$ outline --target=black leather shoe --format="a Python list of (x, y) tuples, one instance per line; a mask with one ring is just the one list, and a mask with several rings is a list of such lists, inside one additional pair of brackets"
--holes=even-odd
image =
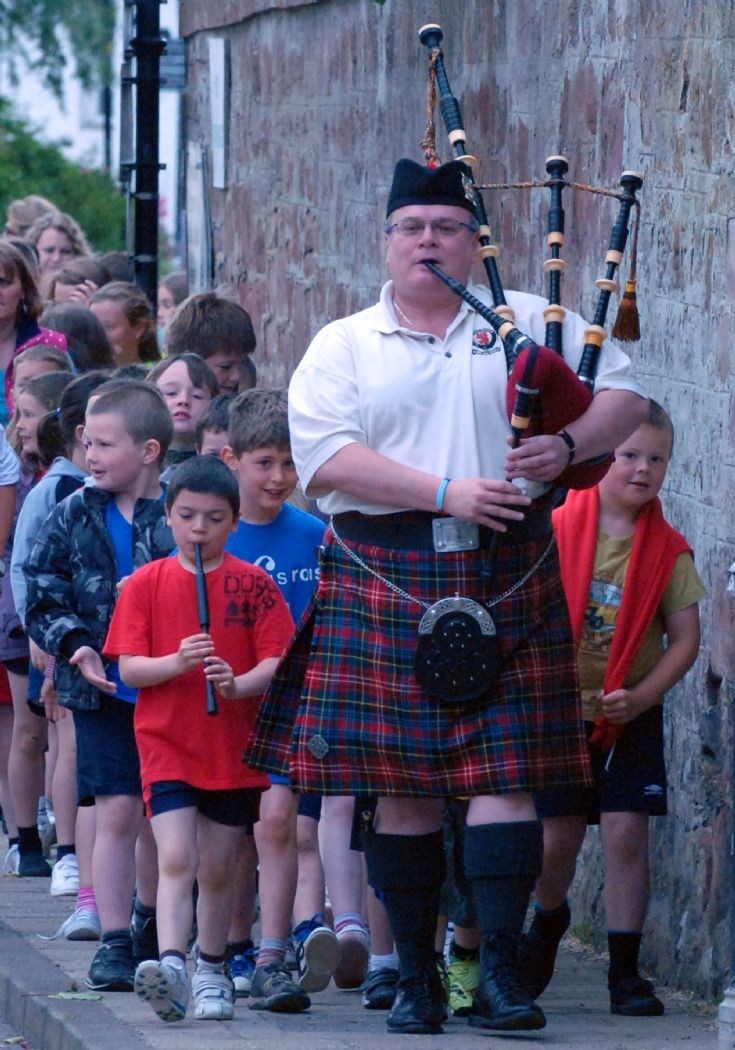
[(663, 1002), (655, 995), (653, 983), (637, 975), (632, 977), (623, 978), (615, 982), (609, 982), (610, 1000), (610, 1013), (625, 1016), (661, 1016), (665, 1009)]
[(361, 987), (362, 994), (362, 1003), (365, 1008), (377, 1010), (390, 1009), (394, 1004), (399, 977), (398, 969), (391, 968), (381, 968), (368, 973)]
[(399, 979), (395, 1001), (386, 1020), (389, 1031), (412, 1034), (441, 1034), (444, 1009), (443, 995), (439, 982), (430, 975), (419, 975)]
[(478, 989), (475, 995), (468, 1023), (472, 1027), (503, 1031), (536, 1030), (545, 1027), (546, 1021), (543, 1011), (536, 1004), (520, 974), (517, 959), (517, 938), (495, 933), (482, 946), (482, 973)]

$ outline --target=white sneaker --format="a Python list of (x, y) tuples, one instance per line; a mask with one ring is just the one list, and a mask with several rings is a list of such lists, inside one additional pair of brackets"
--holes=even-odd
[(18, 844), (16, 843), (8, 848), (3, 864), (2, 874), (17, 876), (19, 869), (19, 863), (20, 857)]
[(66, 854), (53, 866), (51, 877), (50, 892), (51, 896), (76, 896), (79, 889), (79, 874), (77, 858), (75, 854)]
[(51, 936), (38, 935), (41, 939), (51, 940), (63, 937), (71, 941), (95, 941), (100, 939), (101, 933), (100, 921), (97, 912), (84, 908), (77, 907), (73, 913), (61, 924), (56, 933)]
[(232, 984), (228, 976), (223, 973), (200, 971), (196, 971), (192, 978), (192, 988), (195, 1004), (195, 1019), (230, 1020), (234, 1015), (234, 996)]
[(134, 986), (135, 992), (142, 1000), (149, 1002), (158, 1017), (167, 1022), (176, 1022), (185, 1018), (189, 997), (189, 987), (186, 971), (183, 967), (179, 967), (155, 960), (147, 960), (140, 963), (135, 971)]
[(18, 867), (20, 863), (20, 850), (16, 841), (11, 845), (5, 855), (5, 859), (2, 863), (2, 875), (18, 875)]

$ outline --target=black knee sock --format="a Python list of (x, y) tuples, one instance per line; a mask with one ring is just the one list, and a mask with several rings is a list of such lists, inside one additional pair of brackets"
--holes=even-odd
[(369, 882), (385, 905), (396, 945), (402, 977), (433, 972), (435, 965), (434, 946), (439, 899), (445, 868), (442, 831), (415, 836), (371, 834), (365, 836), (365, 849)]
[(620, 980), (637, 976), (638, 972), (638, 959), (642, 936), (641, 932), (629, 931), (607, 931), (610, 963), (608, 974), (609, 984)]
[(563, 904), (556, 908), (549, 910), (543, 910), (535, 905), (532, 923), (532, 929), (542, 940), (558, 944), (570, 924), (570, 911), (566, 899)]
[(468, 826), (466, 830), (465, 851), (466, 872), (471, 881), (480, 924), (484, 937), (497, 932), (520, 934), (533, 887), (541, 871), (543, 856), (543, 842), (541, 824), (537, 820)]

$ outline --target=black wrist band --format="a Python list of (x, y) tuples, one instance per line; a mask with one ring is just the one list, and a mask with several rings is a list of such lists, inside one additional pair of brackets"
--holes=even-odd
[(576, 450), (576, 445), (573, 438), (565, 428), (556, 434), (561, 437), (567, 446), (569, 452), (568, 465), (573, 462)]

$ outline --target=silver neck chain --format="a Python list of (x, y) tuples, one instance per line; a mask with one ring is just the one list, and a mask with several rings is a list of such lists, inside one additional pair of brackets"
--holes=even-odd
[(402, 310), (399, 305), (395, 297), (392, 300), (394, 309), (400, 316), (408, 325), (412, 329), (418, 330), (417, 325), (408, 318), (406, 314)]
[[(333, 518), (330, 518), (330, 529), (338, 545), (355, 564), (381, 582), (389, 589), (401, 597), (427, 610), (431, 608), (432, 604), (419, 599), (402, 589), (370, 567), (352, 550), (343, 541), (336, 531)], [(553, 534), (548, 545), (534, 564), (518, 581), (500, 595), (491, 600), (482, 602), (485, 608), (492, 608), (512, 594), (526, 583), (540, 567), (554, 546), (554, 539)]]

